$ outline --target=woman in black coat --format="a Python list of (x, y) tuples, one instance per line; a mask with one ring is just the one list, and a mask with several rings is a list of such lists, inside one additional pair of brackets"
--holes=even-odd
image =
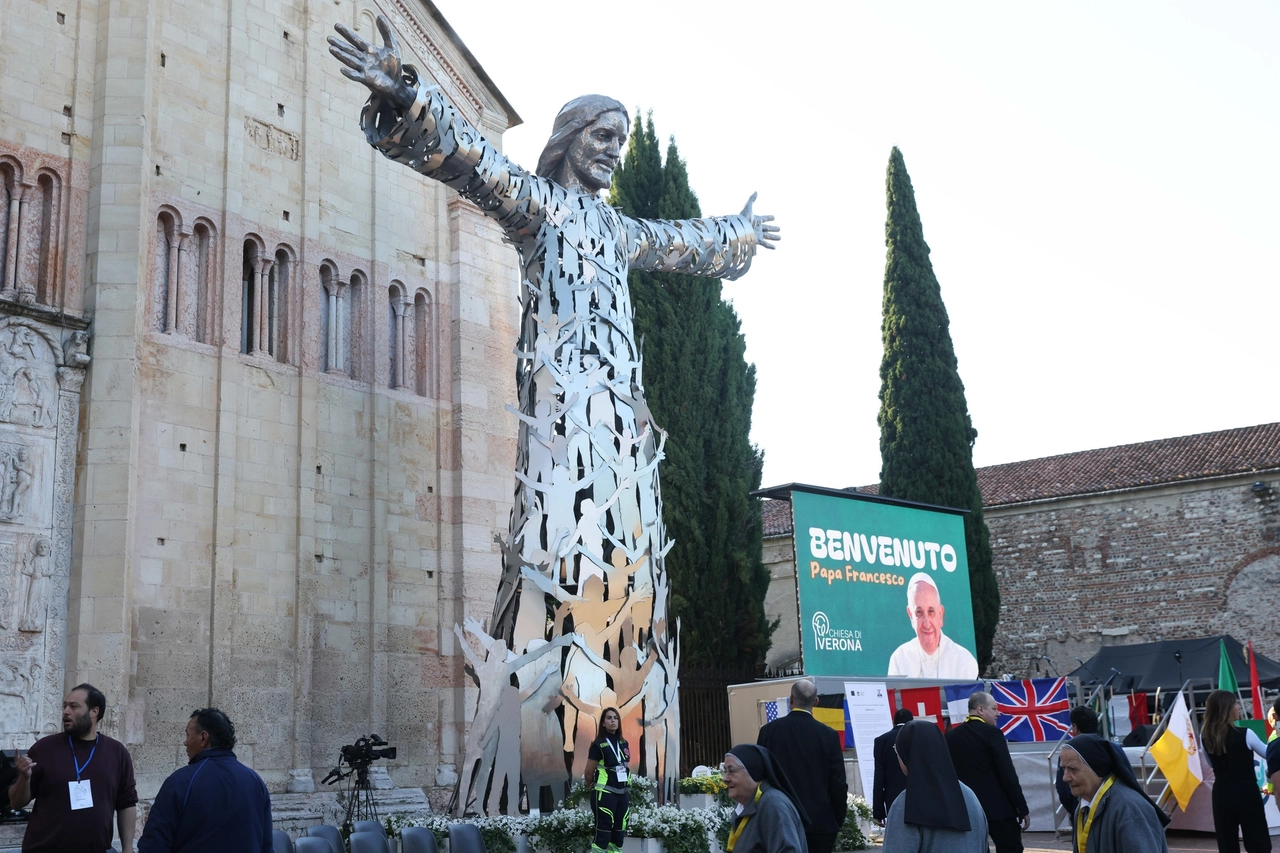
[(1239, 853), (1238, 830), (1242, 835), (1246, 853), (1269, 853), (1272, 848), (1263, 803), (1255, 773), (1253, 757), (1255, 753), (1265, 760), (1265, 746), (1252, 731), (1233, 725), (1240, 716), (1239, 700), (1235, 693), (1216, 689), (1208, 697), (1202, 732), (1204, 746), (1215, 774), (1212, 798), (1215, 831), (1219, 853)]

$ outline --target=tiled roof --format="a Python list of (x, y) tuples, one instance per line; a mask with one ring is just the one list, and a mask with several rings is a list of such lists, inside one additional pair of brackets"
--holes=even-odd
[(1045, 499), (1094, 494), (1135, 487), (1160, 485), (1217, 476), (1242, 474), (1280, 468), (1280, 422), (1113, 447), (980, 468), (977, 472), (985, 508)]
[(767, 538), (789, 534), (791, 532), (793, 523), (790, 502), (782, 500), (767, 500), (762, 503), (763, 536)]
[[(1280, 422), (1112, 447), (979, 468), (977, 474), (985, 508), (1074, 496), (1084, 496), (1137, 487), (1161, 485), (1218, 476), (1243, 474), (1280, 469)], [(766, 501), (764, 505), (764, 536), (786, 535), (792, 529), (789, 508), (785, 501)], [(877, 484), (858, 488), (857, 492), (877, 494)]]

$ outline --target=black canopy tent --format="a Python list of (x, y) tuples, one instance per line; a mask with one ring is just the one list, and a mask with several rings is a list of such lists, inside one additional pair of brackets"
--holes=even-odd
[[(1210, 678), (1216, 683), (1220, 662), (1219, 640), (1224, 643), (1240, 687), (1251, 687), (1250, 672), (1243, 644), (1229, 635), (1222, 635), (1183, 640), (1173, 640), (1131, 645), (1106, 646), (1081, 666), (1070, 673), (1068, 677), (1079, 678), (1082, 685), (1096, 685), (1114, 674), (1113, 687), (1118, 691), (1152, 692), (1157, 689), (1177, 691), (1187, 679)], [(1263, 687), (1280, 687), (1280, 664), (1255, 652), (1259, 681)]]

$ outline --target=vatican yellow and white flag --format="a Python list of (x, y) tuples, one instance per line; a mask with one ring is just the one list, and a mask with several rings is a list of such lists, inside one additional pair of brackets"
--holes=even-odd
[(1169, 722), (1166, 730), (1150, 748), (1150, 752), (1169, 783), (1180, 809), (1185, 811), (1196, 789), (1204, 781), (1199, 752), (1200, 747), (1184, 695), (1180, 692), (1169, 712)]

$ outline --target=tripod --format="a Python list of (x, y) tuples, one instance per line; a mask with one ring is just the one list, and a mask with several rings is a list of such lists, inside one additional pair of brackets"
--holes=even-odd
[[(376, 804), (368, 774), (368, 763), (362, 763), (354, 768), (355, 780), (349, 783), (346, 793), (346, 811), (342, 827), (348, 837), (353, 830), (354, 822), (360, 820), (379, 820)], [(351, 776), (350, 771), (347, 776)]]

